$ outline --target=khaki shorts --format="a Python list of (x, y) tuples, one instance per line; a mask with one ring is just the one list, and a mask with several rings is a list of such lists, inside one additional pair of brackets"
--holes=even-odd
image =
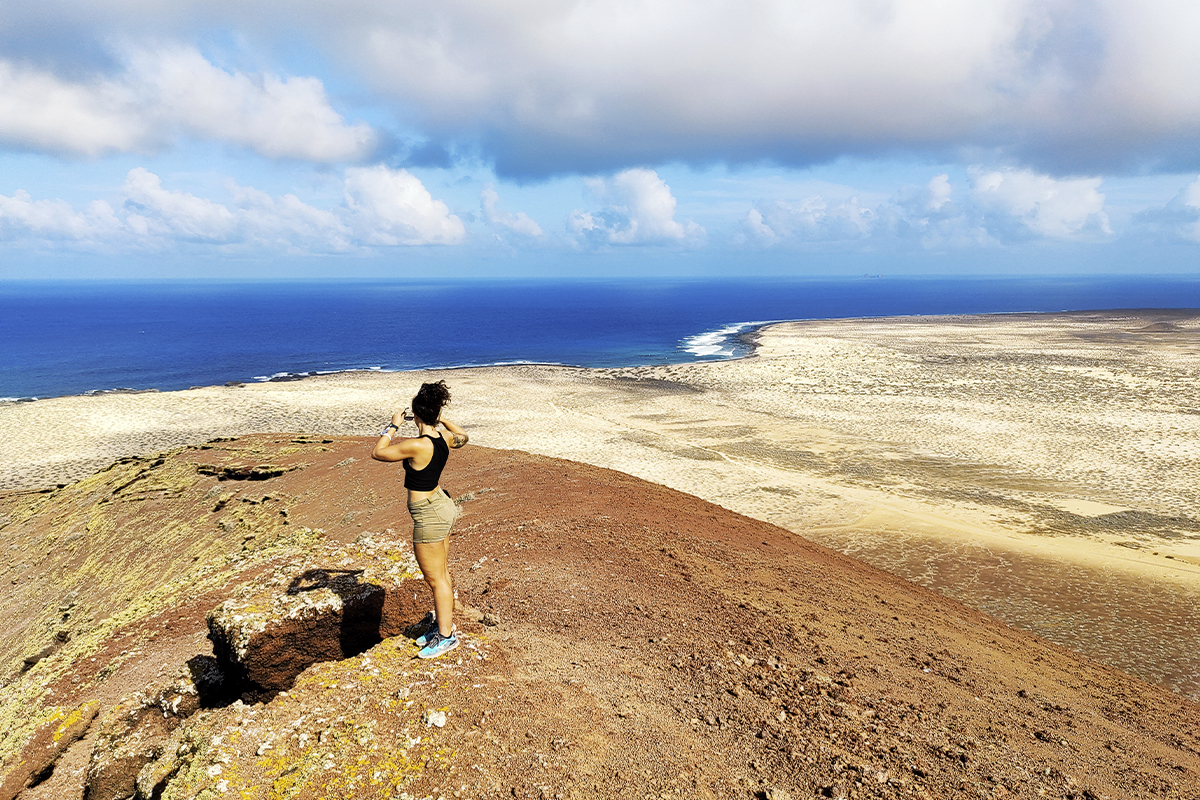
[(432, 543), (441, 541), (449, 536), (453, 525), (460, 513), (460, 509), (443, 490), (438, 490), (426, 498), (408, 504), (408, 508), (414, 522), (413, 539), (414, 543)]

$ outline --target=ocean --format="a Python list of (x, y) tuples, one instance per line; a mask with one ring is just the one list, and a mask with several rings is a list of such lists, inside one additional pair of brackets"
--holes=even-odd
[(734, 358), (746, 354), (738, 334), (766, 322), (797, 319), (1129, 308), (1200, 308), (1200, 277), (864, 278), (854, 279), (600, 280), (489, 280), (301, 282), (0, 282), (0, 400), (11, 401), (119, 390), (172, 390), (237, 381), (289, 380), (310, 374), (354, 370), (406, 370), (523, 363), (548, 363), (592, 367), (616, 367)]

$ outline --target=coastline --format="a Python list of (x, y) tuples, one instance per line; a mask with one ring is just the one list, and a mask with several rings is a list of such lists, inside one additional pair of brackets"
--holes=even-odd
[[(60, 395), (0, 397), (0, 408), (8, 405), (66, 398), (86, 398), (109, 395), (147, 394), (275, 383), (288, 383), (330, 376), (366, 374), (452, 373), (462, 370), (487, 369), (519, 366), (524, 367), (558, 367), (576, 369), (610, 369), (627, 367), (596, 367), (553, 361), (514, 359), (487, 363), (446, 364), (437, 366), (388, 369), (381, 367), (351, 367), (336, 369), (297, 371), (282, 371), (243, 380), (233, 379), (218, 383), (175, 388), (149, 387), (144, 388), (122, 387), (100, 388)], [(733, 361), (754, 356), (759, 332), (763, 329), (789, 320), (731, 323), (715, 330), (689, 336), (680, 341), (676, 355), (692, 353), (692, 361), (687, 361), (629, 367), (636, 368), (682, 364)], [(745, 351), (739, 354), (722, 355), (697, 352), (694, 343), (709, 340), (730, 345), (735, 351), (740, 348)], [(716, 343), (715, 348), (719, 351), (725, 349)]]
[(388, 409), (402, 404), (421, 380), (447, 378), (456, 394), (451, 409), (480, 445), (520, 450), (608, 467), (681, 490), (860, 558), (1093, 657), (1195, 696), (1200, 696), (1200, 658), (1190, 645), (1200, 636), (1200, 511), (1187, 480), (1200, 463), (1200, 417), (1189, 403), (1200, 394), (1192, 366), (1200, 356), (1200, 313), (1173, 310), (817, 320), (768, 324), (751, 332), (758, 342), (752, 358), (602, 370), (536, 364), (394, 373), (367, 371), (172, 392), (78, 396), (0, 406), (0, 473), (9, 489), (48, 486), (83, 477), (121, 457), (247, 433), (272, 431), (371, 436)]
[[(867, 315), (835, 318), (813, 317), (730, 323), (715, 329), (686, 337), (680, 341), (678, 351), (694, 355), (692, 361), (670, 361), (659, 364), (599, 367), (555, 361), (517, 359), (483, 363), (447, 364), (389, 369), (382, 367), (350, 367), (322, 370), (282, 371), (240, 379), (175, 388), (149, 387), (142, 388), (114, 386), (58, 395), (16, 396), (0, 396), (0, 408), (10, 405), (66, 398), (80, 398), (110, 395), (147, 394), (274, 383), (286, 383), (327, 376), (365, 374), (382, 374), (437, 373), (516, 366), (536, 366), (602, 370), (683, 366), (687, 364), (736, 361), (756, 357), (762, 331), (773, 327), (795, 323), (849, 323), (880, 319), (964, 319), (1026, 315), (1038, 317), (1127, 314), (1147, 314), (1188, 317), (1200, 312), (1200, 308), (1115, 308), (1109, 309), (1049, 311), (997, 311), (961, 314), (913, 314)], [(744, 350), (741, 354), (712, 357), (699, 353), (687, 345), (712, 338)]]

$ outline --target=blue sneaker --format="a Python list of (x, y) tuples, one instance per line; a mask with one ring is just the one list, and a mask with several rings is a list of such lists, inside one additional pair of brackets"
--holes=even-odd
[[(429, 630), (423, 633), (414, 640), (414, 643), (419, 647), (423, 647), (428, 644), (434, 634), (439, 632), (439, 628), (435, 620)], [(455, 634), (457, 629), (455, 625), (452, 624), (451, 636)]]
[(439, 657), (456, 648), (460, 642), (454, 630), (449, 636), (443, 636), (436, 629), (430, 635), (425, 645), (417, 654), (418, 658), (427, 659)]
[(410, 628), (409, 634), (415, 637), (415, 643), (419, 646), (424, 646), (426, 643), (430, 634), (438, 629), (436, 618), (433, 612), (427, 612), (425, 616), (417, 623)]

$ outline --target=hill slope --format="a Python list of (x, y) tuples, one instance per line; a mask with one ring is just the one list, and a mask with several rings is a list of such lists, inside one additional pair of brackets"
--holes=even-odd
[[(771, 526), (621, 473), (528, 454), (469, 447), (453, 456), (443, 482), (464, 503), (450, 561), (463, 607), (464, 646), (443, 660), (422, 663), (401, 631), (429, 602), (411, 566), (408, 517), (396, 468), (371, 462), (366, 439), (259, 435), (125, 461), (61, 490), (0, 497), (4, 629), (0, 634), (0, 753), (6, 778), (0, 798), (149, 797), (852, 797), (1200, 797), (1200, 706)], [(323, 608), (335, 608), (339, 653), (299, 671), (240, 683), (213, 654), (206, 618), (220, 605), (216, 620), (255, 620), (303, 668), (320, 642)], [(378, 597), (372, 631), (348, 625), (355, 597)]]

